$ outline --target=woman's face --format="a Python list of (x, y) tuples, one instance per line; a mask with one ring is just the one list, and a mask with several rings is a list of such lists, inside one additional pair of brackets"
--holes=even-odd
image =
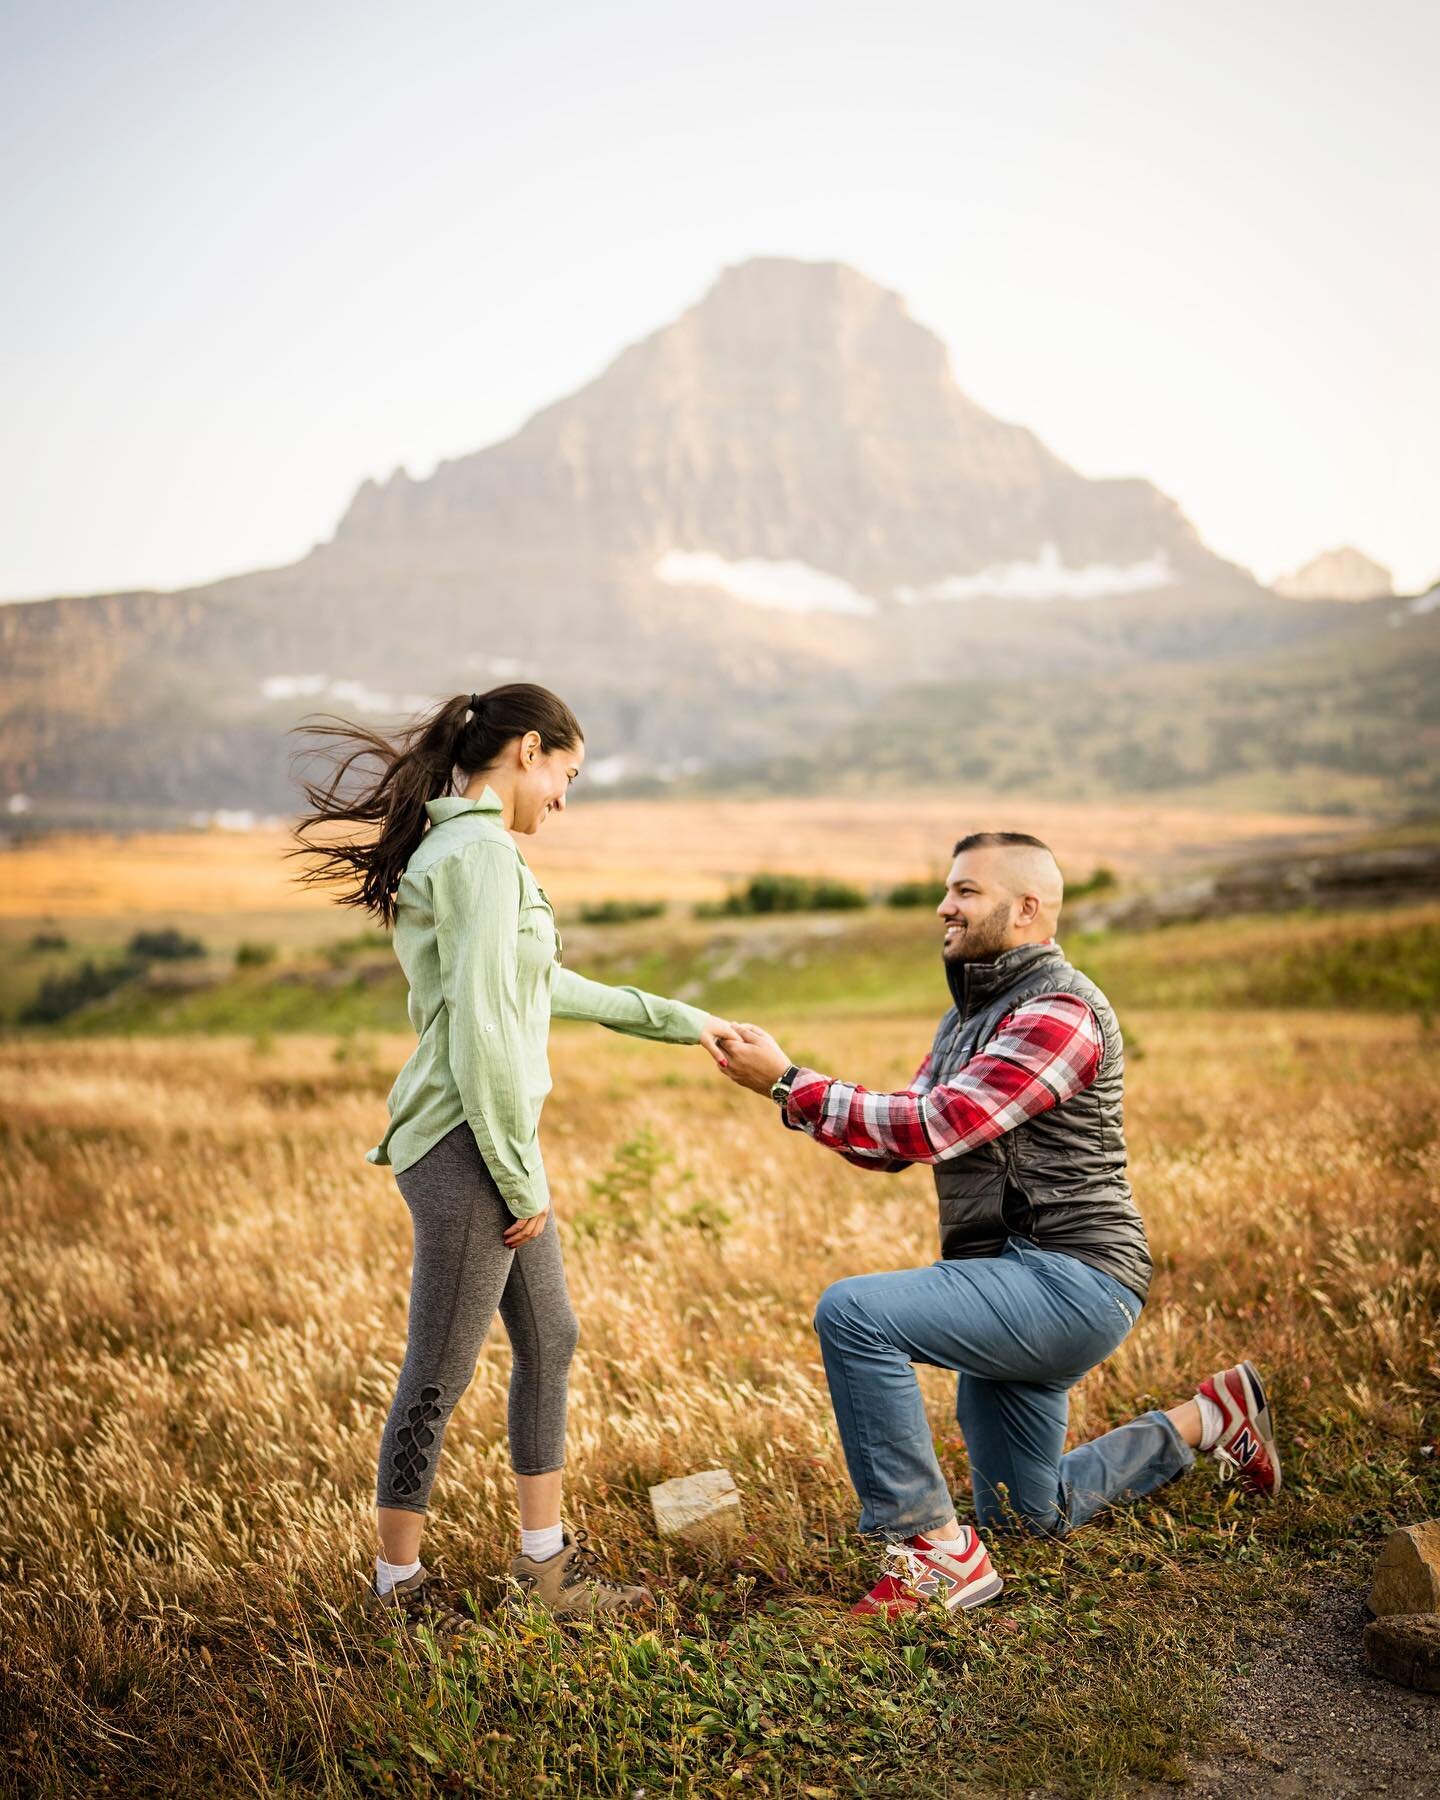
[(584, 762), (585, 750), (582, 742), (571, 748), (545, 752), (537, 733), (527, 733), (519, 742), (520, 767), (515, 789), (513, 831), (533, 836), (553, 813), (564, 811), (569, 784), (577, 777)]

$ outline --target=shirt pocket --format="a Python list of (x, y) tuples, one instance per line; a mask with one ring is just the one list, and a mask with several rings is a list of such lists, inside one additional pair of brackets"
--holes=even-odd
[(552, 908), (547, 898), (537, 884), (528, 882), (522, 895), (518, 924), (517, 943), (517, 957), (520, 970), (526, 975), (532, 977), (542, 974), (559, 958), (560, 942)]

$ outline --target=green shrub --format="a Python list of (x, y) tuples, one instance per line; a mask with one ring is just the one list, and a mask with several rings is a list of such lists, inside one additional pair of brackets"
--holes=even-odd
[(276, 946), (272, 943), (246, 940), (241, 942), (236, 948), (235, 961), (237, 968), (264, 967), (274, 962), (277, 954)]
[(751, 877), (744, 888), (733, 892), (720, 902), (697, 904), (694, 915), (704, 918), (765, 915), (830, 910), (853, 910), (863, 908), (868, 904), (865, 894), (850, 884), (827, 877), (811, 878), (797, 875), (763, 872)]
[(133, 958), (143, 960), (177, 960), (204, 956), (207, 949), (200, 939), (184, 935), (174, 927), (136, 932), (127, 945), (127, 954)]
[(1105, 865), (1098, 865), (1085, 880), (1066, 884), (1065, 897), (1067, 901), (1094, 895), (1114, 889), (1118, 884), (1118, 878), (1115, 872)]
[(364, 931), (351, 938), (334, 942), (326, 946), (323, 954), (330, 967), (341, 968), (357, 956), (391, 947), (391, 938), (387, 932), (372, 928)]
[(683, 1205), (679, 1193), (693, 1181), (693, 1171), (675, 1169), (675, 1160), (649, 1127), (644, 1127), (617, 1148), (605, 1173), (586, 1182), (591, 1203), (567, 1214), (567, 1224), (579, 1239), (595, 1242), (604, 1238), (632, 1244), (650, 1229), (661, 1231), (690, 1230), (718, 1243), (733, 1222), (730, 1212), (705, 1196), (693, 1196)]
[(70, 941), (63, 933), (48, 931), (35, 932), (29, 941), (28, 947), (31, 952), (39, 952), (68, 949)]
[(23, 1024), (53, 1024), (62, 1021), (92, 1002), (106, 997), (145, 972), (145, 964), (128, 958), (118, 962), (100, 965), (88, 959), (78, 967), (66, 973), (47, 977), (32, 1000), (20, 1011), (19, 1022)]
[(579, 917), (582, 923), (596, 925), (615, 924), (660, 917), (667, 911), (666, 901), (659, 901), (607, 899), (603, 901), (582, 905), (579, 911)]
[(931, 879), (922, 881), (911, 881), (899, 884), (889, 890), (885, 897), (885, 905), (894, 908), (936, 908), (944, 897), (945, 889), (943, 881)]

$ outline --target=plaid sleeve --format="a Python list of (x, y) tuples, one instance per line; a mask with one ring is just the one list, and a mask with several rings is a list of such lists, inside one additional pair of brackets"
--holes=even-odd
[[(910, 1166), (910, 1159), (900, 1156), (888, 1156), (855, 1150), (838, 1143), (831, 1143), (817, 1134), (817, 1141), (825, 1142), (847, 1161), (866, 1171), (892, 1173), (899, 1172)], [(927, 1053), (915, 1075), (909, 1089), (901, 1091), (893, 1098), (916, 1094), (929, 1084), (931, 1056)], [(810, 1131), (809, 1126), (790, 1116), (793, 1109), (793, 1093), (792, 1089), (792, 1106), (788, 1106), (782, 1114), (782, 1121), (789, 1129)], [(813, 1071), (801, 1070), (801, 1077), (824, 1081), (825, 1077), (815, 1077)]]
[(1002, 1021), (993, 1039), (945, 1085), (930, 1086), (928, 1057), (908, 1090), (881, 1094), (803, 1068), (796, 1077), (786, 1110), (786, 1121), (863, 1168), (899, 1167), (912, 1162), (934, 1163), (960, 1156), (1082, 1092), (1094, 1081), (1103, 1053), (1103, 1040), (1091, 1008), (1073, 996), (1051, 995), (1034, 998)]

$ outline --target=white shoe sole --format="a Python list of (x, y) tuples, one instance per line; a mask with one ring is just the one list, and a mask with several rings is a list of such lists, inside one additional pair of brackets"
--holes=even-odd
[(1004, 1580), (997, 1574), (993, 1574), (981, 1583), (965, 1586), (946, 1602), (946, 1611), (966, 1610), (992, 1600), (1003, 1590)]
[(1262, 1380), (1253, 1364), (1246, 1360), (1239, 1367), (1250, 1391), (1253, 1407), (1253, 1416), (1255, 1431), (1269, 1458), (1275, 1477), (1274, 1486), (1267, 1497), (1274, 1498), (1280, 1493), (1282, 1485), (1281, 1461), (1274, 1435), (1273, 1421)]

